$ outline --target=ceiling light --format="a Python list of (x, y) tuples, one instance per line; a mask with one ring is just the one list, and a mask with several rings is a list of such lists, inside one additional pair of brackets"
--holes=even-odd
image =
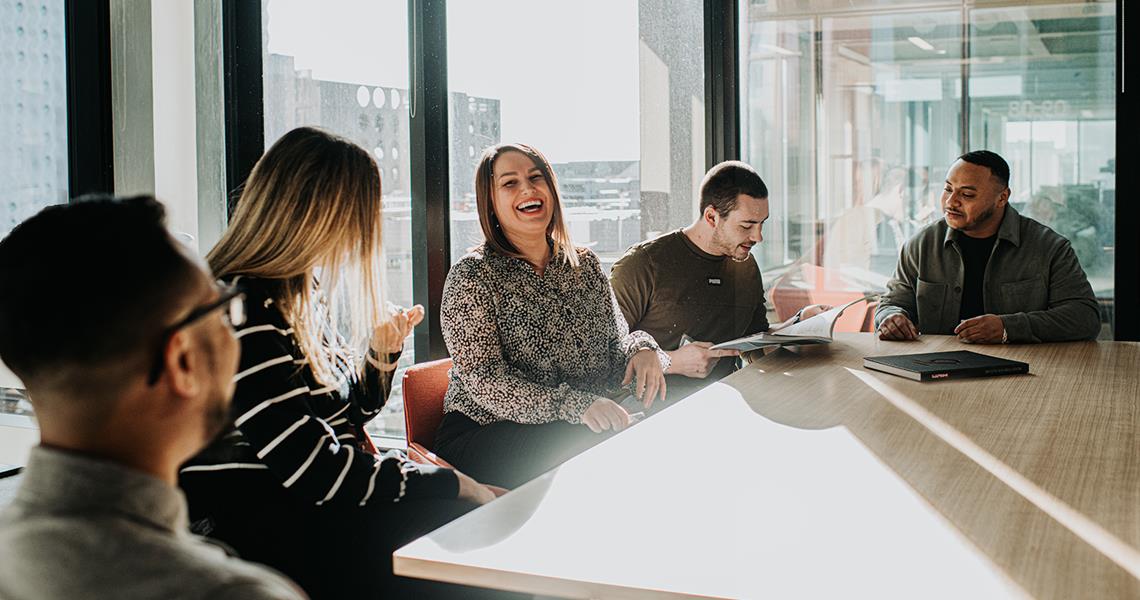
[(916, 36), (908, 37), (908, 41), (917, 47), (923, 50), (928, 51), (934, 51), (934, 46), (927, 41), (921, 37)]

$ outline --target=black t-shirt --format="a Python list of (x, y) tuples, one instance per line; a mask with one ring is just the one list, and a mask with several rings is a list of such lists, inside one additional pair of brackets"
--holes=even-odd
[(983, 287), (985, 271), (995, 242), (997, 238), (996, 234), (986, 238), (973, 238), (963, 234), (957, 236), (957, 243), (962, 255), (964, 266), (964, 280), (962, 297), (958, 319), (963, 320), (975, 317), (986, 313), (984, 304)]

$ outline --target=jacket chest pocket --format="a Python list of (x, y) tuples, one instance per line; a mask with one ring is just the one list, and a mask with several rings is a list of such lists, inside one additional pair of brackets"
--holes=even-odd
[(948, 285), (944, 283), (932, 283), (918, 278), (917, 282), (916, 295), (918, 318), (917, 326), (920, 332), (933, 334), (942, 333), (942, 317), (946, 303), (946, 297), (948, 289)]
[(1000, 296), (994, 304), (996, 312), (1003, 313), (1027, 312), (1037, 310), (1043, 310), (1047, 308), (1048, 299), (1045, 284), (1039, 277), (1012, 282), (1002, 283), (1000, 287)]

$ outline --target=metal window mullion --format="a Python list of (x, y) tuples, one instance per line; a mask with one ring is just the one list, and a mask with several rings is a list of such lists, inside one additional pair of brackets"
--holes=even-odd
[(67, 0), (65, 7), (66, 48), (69, 197), (95, 192), (112, 193), (114, 189), (114, 176), (111, 71), (110, 0)]
[(961, 146), (960, 153), (970, 152), (970, 117), (969, 94), (969, 84), (970, 70), (969, 65), (971, 49), (970, 41), (969, 8), (964, 2), (961, 9), (962, 22), (961, 27), (962, 34), (961, 47), (961, 65), (960, 76), (961, 80), (960, 111), (960, 142)]
[(415, 360), (419, 362), (446, 357), (448, 353), (442, 337), (440, 314), (444, 283), (450, 264), (450, 217), (448, 99), (446, 25), (446, 0), (408, 0), (409, 22), (409, 90), (411, 194), (413, 297), (415, 302), (425, 307), (425, 318), (414, 334)]
[(241, 187), (264, 151), (264, 107), (262, 25), (262, 3), (239, 0), (222, 0), (224, 84), (224, 111), (226, 162), (226, 187), (229, 193), (227, 214), (231, 214)]
[(740, 158), (739, 79), (738, 63), (739, 49), (738, 14), (739, 5), (737, 0), (704, 0), (705, 103), (706, 107), (706, 169), (720, 162)]
[(1116, 160), (1116, 222), (1114, 280), (1114, 339), (1126, 341), (1140, 341), (1140, 313), (1134, 308), (1140, 305), (1140, 278), (1136, 275), (1140, 266), (1140, 237), (1134, 234), (1135, 225), (1140, 219), (1140, 204), (1125, 199), (1120, 202), (1121, 190), (1134, 190), (1140, 183), (1140, 170), (1128, 167), (1128, 158), (1133, 150), (1129, 143), (1140, 137), (1140, 120), (1134, 111), (1120, 109), (1137, 103), (1129, 100), (1140, 100), (1134, 86), (1131, 92), (1125, 87), (1126, 75), (1137, 63), (1136, 43), (1125, 45), (1129, 31), (1126, 25), (1125, 0), (1117, 0), (1116, 7), (1117, 11)]

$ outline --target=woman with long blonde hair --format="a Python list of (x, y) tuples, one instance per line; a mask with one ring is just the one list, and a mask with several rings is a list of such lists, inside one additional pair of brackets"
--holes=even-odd
[(437, 433), (435, 451), (451, 463), (485, 482), (510, 487), (523, 483), (602, 439), (604, 432), (620, 431), (631, 423), (631, 416), (619, 402), (627, 393), (623, 385), (647, 407), (666, 393), (663, 371), (669, 360), (650, 335), (640, 331), (630, 332), (597, 256), (590, 249), (574, 246), (566, 222), (555, 175), (544, 155), (523, 144), (503, 144), (487, 149), (477, 168), (475, 182), (477, 209), (486, 242), (455, 263), (445, 283), (441, 313), (442, 331), (454, 364), (445, 398), (445, 414)]
[(243, 557), (275, 567), (295, 579), (313, 597), (377, 596), (409, 583), (391, 576), (391, 551), (493, 496), (493, 491), (458, 472), (412, 463), (396, 451), (377, 455), (363, 428), (384, 406), (404, 338), (423, 317), (422, 307), (394, 311), (384, 302), (381, 281), (381, 181), (376, 163), (366, 151), (346, 139), (312, 128), (298, 128), (286, 134), (261, 157), (247, 181), (227, 231), (207, 257), (216, 277), (246, 292), (247, 321), (237, 332), (242, 351), (232, 407), (233, 426), (181, 471), (181, 482), (188, 495), (191, 518), (199, 530), (234, 547)]

